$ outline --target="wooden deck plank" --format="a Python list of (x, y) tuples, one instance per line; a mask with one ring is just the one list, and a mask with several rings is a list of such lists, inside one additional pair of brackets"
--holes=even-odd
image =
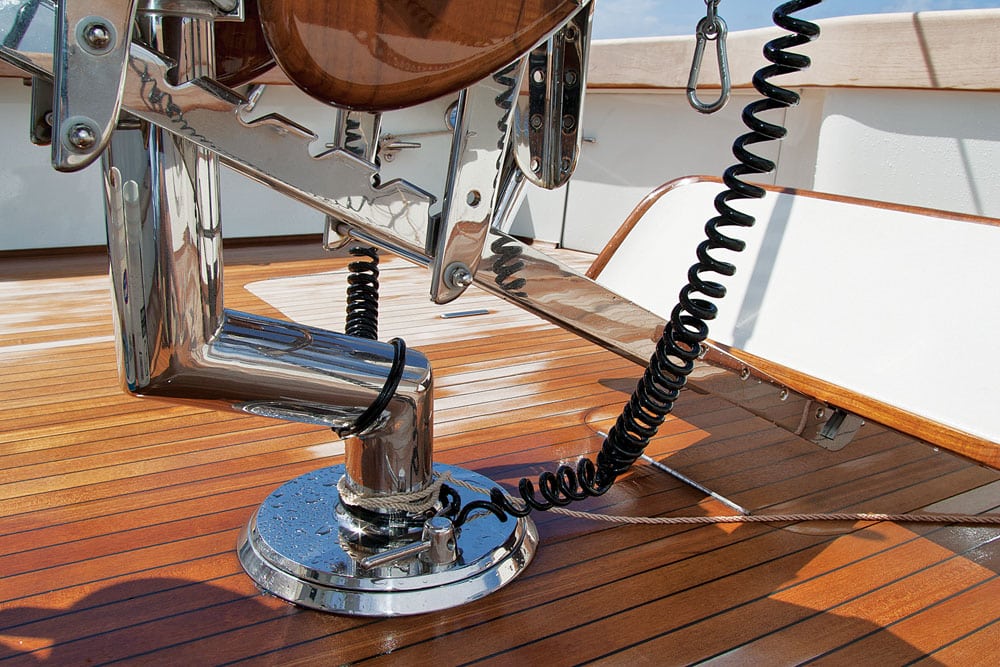
[[(313, 469), (342, 461), (342, 444), (329, 430), (128, 397), (119, 392), (111, 341), (74, 343), (85, 331), (111, 332), (101, 255), (69, 261), (0, 257), (0, 313), (18, 313), (0, 322), (0, 570), (0, 659), (73, 664), (122, 660), (146, 665), (246, 661), (252, 664), (361, 662), (379, 664), (539, 663), (680, 664), (702, 659), (783, 664), (812, 659), (833, 665), (875, 655), (892, 664), (927, 658), (967, 665), (994, 649), (1000, 624), (998, 529), (892, 524), (764, 524), (698, 527), (616, 526), (551, 514), (535, 515), (542, 541), (536, 560), (513, 584), (482, 600), (450, 611), (409, 618), (361, 619), (306, 612), (259, 593), (235, 560), (235, 536), (261, 500), (280, 483)], [(597, 451), (642, 369), (491, 297), (474, 295), (492, 314), (454, 326), (425, 300), (426, 273), (389, 259), (385, 277), (387, 330), (421, 328), (413, 337), (435, 365), (436, 460), (473, 468), (512, 488), (520, 478)], [(715, 396), (687, 392), (648, 449), (649, 454), (757, 510), (998, 511), (1000, 475), (869, 425), (841, 452), (822, 450)], [(336, 326), (343, 260), (329, 258), (310, 245), (227, 249), (227, 303), (278, 317), (297, 309), (316, 326)], [(606, 495), (580, 504), (583, 509), (628, 515), (729, 513), (728, 509), (649, 466), (637, 466)], [(64, 319), (58, 313), (77, 280), (86, 287)], [(317, 307), (302, 284), (330, 293), (330, 306)]]

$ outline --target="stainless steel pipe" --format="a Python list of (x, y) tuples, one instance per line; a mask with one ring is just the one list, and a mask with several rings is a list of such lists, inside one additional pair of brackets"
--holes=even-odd
[[(104, 157), (107, 222), (121, 378), (125, 389), (133, 394), (161, 398), (328, 426), (347, 437), (347, 467), (353, 492), (366, 496), (421, 491), (431, 481), (432, 377), (429, 361), (421, 353), (407, 349), (395, 394), (372, 425), (356, 435), (358, 418), (372, 405), (393, 377), (392, 369), (397, 353), (392, 344), (361, 339), (319, 329), (224, 309), (222, 243), (218, 189), (218, 160), (210, 152), (154, 126), (143, 124), (139, 129), (117, 130)], [(202, 47), (212, 34), (192, 21), (188, 31)], [(196, 70), (207, 66), (197, 58), (188, 58)], [(156, 38), (155, 23), (148, 28), (151, 40)]]

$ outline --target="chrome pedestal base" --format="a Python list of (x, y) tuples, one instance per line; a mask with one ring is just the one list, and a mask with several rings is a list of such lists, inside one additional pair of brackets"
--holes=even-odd
[[(534, 523), (528, 518), (500, 522), (493, 514), (474, 515), (461, 528), (457, 536), (458, 560), (450, 565), (435, 565), (418, 555), (400, 559), (388, 565), (364, 569), (358, 561), (373, 552), (361, 552), (338, 520), (339, 495), (336, 484), (345, 473), (343, 464), (309, 473), (284, 484), (265, 500), (240, 535), (237, 554), (245, 570), (264, 591), (298, 605), (329, 612), (366, 616), (393, 616), (423, 613), (449, 608), (483, 597), (509, 582), (526, 567), (534, 555), (538, 538)], [(477, 473), (449, 466), (434, 465), (436, 473), (450, 472), (454, 478), (482, 488), (492, 488), (493, 482)], [(456, 486), (464, 504), (474, 500), (489, 500), (487, 495)]]

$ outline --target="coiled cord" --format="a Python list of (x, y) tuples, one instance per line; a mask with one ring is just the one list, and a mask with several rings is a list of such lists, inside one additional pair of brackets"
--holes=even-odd
[(368, 259), (351, 262), (348, 266), (347, 312), (344, 332), (348, 335), (371, 340), (377, 340), (378, 332), (379, 272), (378, 268), (379, 258), (377, 248), (356, 246), (350, 249), (350, 254), (355, 257)]
[[(523, 506), (511, 502), (500, 488), (491, 489), (489, 501), (472, 501), (459, 511), (455, 524), (460, 527), (475, 510), (487, 510), (504, 521), (507, 515), (524, 516), (533, 510), (546, 510), (607, 492), (617, 477), (628, 469), (642, 453), (670, 412), (695, 364), (709, 331), (708, 322), (716, 318), (717, 308), (710, 299), (721, 299), (727, 291), (721, 283), (707, 278), (710, 273), (728, 277), (735, 274), (735, 266), (711, 255), (716, 250), (743, 251), (746, 242), (727, 236), (721, 229), (728, 227), (751, 227), (755, 221), (752, 216), (734, 209), (728, 202), (739, 199), (761, 199), (765, 194), (764, 188), (741, 181), (740, 176), (770, 173), (775, 167), (773, 162), (749, 151), (747, 147), (757, 143), (782, 139), (787, 129), (757, 117), (764, 111), (786, 108), (798, 104), (799, 95), (767, 81), (772, 77), (805, 69), (810, 63), (809, 57), (786, 51), (814, 40), (819, 34), (819, 26), (789, 14), (820, 4), (821, 0), (793, 0), (782, 4), (772, 12), (774, 23), (792, 33), (767, 42), (763, 55), (772, 63), (755, 72), (752, 85), (765, 97), (748, 105), (742, 113), (743, 122), (751, 130), (734, 141), (733, 153), (739, 162), (726, 170), (723, 177), (727, 189), (717, 196), (714, 203), (718, 215), (706, 223), (706, 239), (697, 248), (698, 261), (688, 271), (688, 283), (683, 288), (642, 378), (604, 442), (595, 462), (583, 457), (575, 467), (562, 465), (555, 472), (545, 471), (538, 478), (538, 497), (533, 483), (525, 477), (519, 481), (518, 490)], [(499, 254), (502, 248), (491, 248)]]
[(367, 143), (361, 129), (361, 124), (359, 120), (348, 115), (344, 127), (343, 149), (352, 154), (364, 159), (366, 155), (366, 149)]
[(490, 248), (493, 253), (491, 267), (495, 275), (494, 282), (507, 294), (520, 297), (528, 296), (521, 290), (526, 284), (526, 279), (513, 276), (526, 266), (520, 257), (523, 252), (520, 246), (507, 237), (501, 236), (491, 243)]
[[(510, 116), (519, 90), (519, 81), (517, 75), (517, 71), (522, 61), (518, 60), (510, 64), (493, 74), (493, 80), (504, 88), (494, 99), (496, 106), (505, 112), (496, 125), (500, 133), (500, 138), (496, 144), (499, 149), (503, 150), (509, 129)], [(498, 168), (503, 157), (498, 158)]]

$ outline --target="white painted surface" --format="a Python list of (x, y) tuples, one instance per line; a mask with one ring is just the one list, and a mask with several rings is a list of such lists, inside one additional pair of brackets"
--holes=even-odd
[(995, 169), (1000, 160), (1000, 94), (987, 92), (882, 90), (830, 90), (826, 92), (818, 144), (813, 189), (881, 200), (996, 217), (1000, 217), (1000, 180)]
[[(736, 207), (754, 215), (759, 222), (751, 229), (728, 232), (749, 243), (744, 253), (718, 252), (717, 256), (738, 266), (735, 277), (719, 279), (730, 291), (719, 305), (719, 316), (711, 325), (711, 338), (848, 389), (1000, 443), (1000, 411), (995, 409), (996, 378), (1000, 377), (1000, 356), (993, 353), (1000, 321), (1000, 227), (885, 210), (806, 197), (769, 193), (765, 200), (740, 202)], [(682, 186), (663, 196), (640, 221), (597, 279), (602, 284), (666, 318), (675, 304), (708, 219), (715, 214), (711, 200), (724, 187), (710, 182)]]
[[(740, 109), (754, 97), (743, 91), (737, 91), (729, 105), (721, 113), (706, 116), (691, 109), (682, 90), (657, 93), (599, 92), (587, 96), (583, 120), (583, 135), (596, 141), (584, 144), (580, 161), (570, 184), (562, 242), (568, 248), (598, 253), (636, 204), (650, 191), (665, 181), (691, 174), (718, 174), (733, 161), (730, 147), (741, 126), (739, 119)], [(769, 146), (772, 157), (776, 149)]]
[(15, 249), (104, 244), (106, 240), (104, 225), (100, 172), (95, 167), (76, 174), (62, 174), (53, 170), (50, 163), (50, 149), (32, 145), (28, 139), (30, 99), (30, 90), (18, 79), (0, 79), (0, 157), (0, 249)]
[[(884, 90), (803, 88), (801, 105), (783, 112), (772, 112), (770, 120), (785, 123), (790, 133), (780, 144), (757, 145), (754, 150), (777, 161), (777, 170), (758, 182), (1000, 218), (1000, 179), (995, 178), (995, 165), (1000, 164), (1000, 93), (926, 90)], [(586, 145), (576, 175), (570, 184), (563, 241), (570, 248), (598, 253), (641, 198), (660, 184), (683, 176), (701, 174), (719, 176), (735, 161), (731, 149), (734, 139), (747, 131), (738, 114), (756, 94), (738, 91), (724, 112), (706, 118), (690, 109), (682, 92), (639, 93), (606, 91), (588, 97), (584, 120), (585, 135), (595, 137), (598, 143)]]

